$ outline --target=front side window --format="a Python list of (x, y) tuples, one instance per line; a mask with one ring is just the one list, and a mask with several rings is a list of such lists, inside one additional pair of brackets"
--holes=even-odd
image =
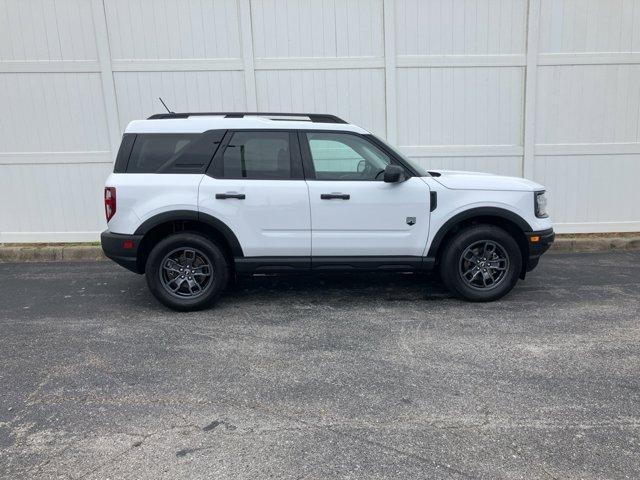
[(344, 180), (369, 181), (382, 180), (385, 167), (391, 163), (390, 157), (377, 147), (359, 136), (349, 134), (326, 132), (310, 132), (306, 135), (317, 180)]
[(222, 156), (222, 163), (221, 174), (222, 178), (235, 179), (266, 179), (275, 180), (292, 178), (290, 143), (290, 132), (252, 132), (234, 132)]

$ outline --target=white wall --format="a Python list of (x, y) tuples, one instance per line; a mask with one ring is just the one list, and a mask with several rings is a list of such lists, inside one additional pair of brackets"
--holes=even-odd
[(532, 178), (548, 186), (553, 216), (559, 232), (640, 231), (640, 104), (640, 0), (164, 0), (0, 0), (0, 199), (0, 242), (94, 240), (103, 227), (102, 185), (111, 168), (122, 131), (129, 121), (162, 111), (156, 97), (161, 96), (177, 111), (255, 110), (335, 113), (401, 146), (405, 152), (429, 167), (486, 171)]

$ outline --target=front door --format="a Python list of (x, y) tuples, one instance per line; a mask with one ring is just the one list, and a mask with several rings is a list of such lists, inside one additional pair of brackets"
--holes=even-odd
[(210, 168), (200, 184), (198, 205), (200, 212), (214, 217), (226, 224), (237, 237), (245, 257), (303, 256), (308, 258), (311, 252), (310, 210), (307, 185), (303, 178), (297, 135), (289, 131), (247, 131), (228, 131)]
[(300, 134), (311, 207), (312, 257), (332, 256), (421, 256), (426, 244), (429, 232), (430, 198), (428, 185), (419, 177), (410, 177), (405, 181), (397, 183), (384, 183), (384, 168), (395, 160), (364, 136), (347, 132), (335, 132), (307, 131)]

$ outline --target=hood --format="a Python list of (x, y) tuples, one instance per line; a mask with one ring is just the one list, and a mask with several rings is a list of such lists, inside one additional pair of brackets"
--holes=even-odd
[(430, 170), (429, 172), (435, 180), (447, 188), (457, 190), (484, 190), (507, 191), (533, 191), (544, 190), (544, 186), (532, 181), (523, 178), (503, 176), (479, 172), (456, 171), (446, 170)]

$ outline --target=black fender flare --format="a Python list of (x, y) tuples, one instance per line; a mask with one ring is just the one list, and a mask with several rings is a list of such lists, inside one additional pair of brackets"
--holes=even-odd
[(435, 258), (442, 241), (451, 230), (459, 223), (477, 217), (497, 217), (511, 222), (518, 226), (523, 233), (532, 231), (531, 225), (523, 218), (519, 215), (507, 209), (496, 207), (477, 207), (458, 213), (444, 223), (437, 232), (430, 246), (427, 257)]
[(193, 210), (173, 210), (158, 214), (144, 221), (135, 231), (135, 235), (144, 235), (157, 226), (170, 221), (195, 221), (203, 223), (220, 233), (228, 243), (234, 257), (244, 257), (242, 248), (238, 239), (229, 226), (217, 218), (207, 214)]

